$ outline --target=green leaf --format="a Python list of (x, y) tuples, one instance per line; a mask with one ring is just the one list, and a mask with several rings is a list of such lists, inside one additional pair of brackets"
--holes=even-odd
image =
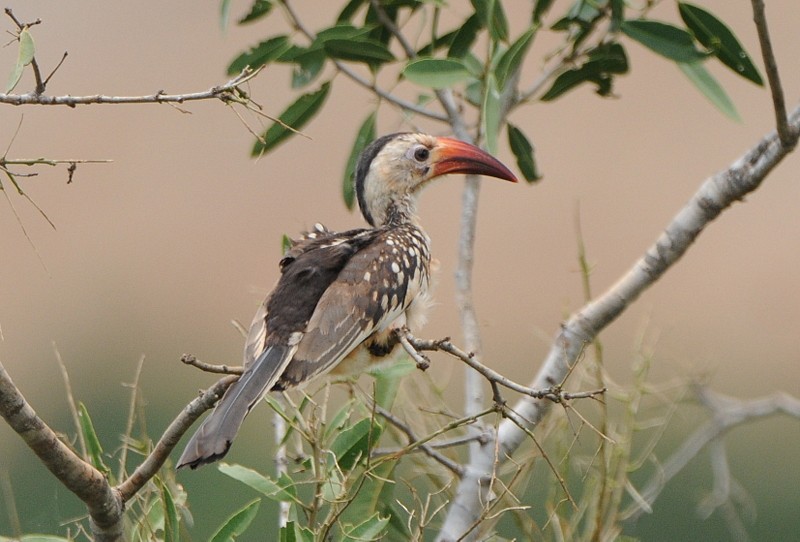
[(295, 57), (295, 64), (293, 68), (291, 87), (294, 89), (300, 88), (309, 84), (315, 80), (322, 71), (326, 61), (327, 57), (324, 50), (313, 50), (306, 53)]
[(220, 27), (223, 31), (227, 28), (230, 16), (231, 0), (222, 0), (220, 6)]
[[(331, 83), (326, 81), (317, 91), (302, 95), (279, 116), (280, 121), (296, 130), (301, 128), (317, 114), (323, 104), (329, 92)], [(296, 133), (280, 123), (274, 123), (264, 134), (262, 140), (256, 141), (252, 150), (252, 156), (260, 156), (272, 150), (285, 140)]]
[(725, 91), (700, 62), (694, 63), (678, 63), (678, 66), (681, 70), (690, 80), (712, 103), (718, 109), (724, 114), (733, 120), (738, 121), (742, 121), (733, 103), (730, 99)]
[(330, 450), (333, 454), (340, 469), (345, 472), (349, 471), (360, 461), (368, 456), (371, 448), (378, 440), (382, 431), (382, 425), (368, 418), (364, 418), (338, 434), (331, 445)]
[(416, 363), (408, 357), (404, 357), (388, 365), (377, 365), (369, 369), (368, 373), (375, 378), (375, 400), (377, 404), (387, 410), (391, 409), (404, 376), (416, 370)]
[(541, 177), (538, 173), (534, 157), (533, 147), (523, 132), (513, 125), (509, 123), (507, 126), (507, 133), (510, 147), (516, 159), (518, 167), (526, 180), (531, 183), (538, 181)]
[(490, 36), (494, 41), (507, 41), (508, 37), (508, 21), (503, 9), (501, 0), (471, 0), (472, 6), (481, 19), (482, 26), (488, 28)]
[(314, 542), (315, 540), (313, 532), (307, 528), (299, 526), (295, 521), (289, 521), (285, 526), (280, 529), (279, 536), (279, 542)]
[(413, 82), (422, 86), (438, 89), (447, 88), (466, 81), (470, 78), (470, 73), (466, 66), (460, 61), (455, 59), (441, 59), (427, 58), (412, 61), (405, 67), (402, 73), (408, 80)]
[(497, 150), (498, 134), (500, 127), (500, 94), (494, 74), (490, 73), (486, 78), (481, 115), (482, 127), (482, 131), (485, 137), (486, 149), (490, 154), (496, 154)]
[(747, 79), (758, 85), (763, 87), (763, 80), (758, 70), (745, 50), (734, 34), (724, 23), (711, 13), (697, 6), (683, 2), (679, 2), (679, 12), (684, 22), (700, 43), (714, 54), (721, 62), (732, 70), (738, 75)]
[(361, 153), (370, 142), (375, 139), (376, 133), (375, 127), (376, 119), (376, 112), (373, 111), (362, 123), (351, 148), (351, 152), (346, 165), (342, 185), (342, 191), (345, 204), (349, 210), (352, 210), (355, 204), (354, 174), (357, 161)]
[(20, 31), (19, 38), (18, 58), (7, 83), (5, 92), (10, 93), (16, 86), (20, 80), (25, 67), (31, 63), (35, 55), (35, 46), (31, 35), (27, 26)]
[(384, 44), (378, 41), (366, 38), (362, 38), (357, 40), (347, 39), (330, 39), (325, 41), (323, 46), (326, 53), (332, 58), (371, 64), (379, 64), (394, 61), (395, 57)]
[(349, 23), (352, 19), (352, 18), (358, 10), (367, 0), (350, 0), (345, 6), (339, 14), (337, 18), (337, 23)]
[(476, 13), (468, 18), (457, 31), (448, 50), (448, 58), (462, 58), (468, 54), (472, 47), (482, 26), (481, 17)]
[(495, 72), (497, 79), (499, 89), (505, 89), (507, 82), (514, 72), (518, 70), (525, 56), (534, 34), (535, 28), (531, 27), (517, 39), (499, 59)]
[(357, 541), (363, 541), (378, 540), (382, 539), (382, 535), (388, 525), (389, 517), (381, 517), (376, 513), (350, 530), (343, 533), (342, 540)]
[(258, 68), (277, 59), (291, 48), (288, 37), (284, 35), (280, 35), (271, 38), (260, 43), (248, 51), (242, 53), (231, 62), (227, 70), (228, 75), (235, 75), (239, 73), (247, 66), (254, 69)]
[(238, 25), (242, 25), (253, 22), (269, 14), (273, 7), (273, 2), (270, 0), (255, 0), (252, 5), (250, 11), (238, 21)]
[(283, 233), (281, 240), (281, 254), (284, 255), (292, 248), (293, 242), (291, 238), (287, 235)]
[(180, 530), (177, 507), (171, 493), (166, 485), (160, 477), (156, 476), (154, 480), (159, 490), (162, 504), (164, 542), (175, 542), (179, 540), (179, 536)]
[(696, 62), (707, 57), (704, 53), (696, 49), (692, 35), (685, 30), (666, 23), (648, 20), (628, 20), (622, 22), (620, 27), (623, 33), (655, 52), (673, 61), (687, 63)]
[[(399, 461), (398, 459), (383, 459), (380, 463), (371, 465), (369, 475), (362, 474), (363, 478), (359, 480), (359, 491), (353, 497), (345, 511), (341, 514), (340, 521), (342, 525), (354, 526), (362, 523), (364, 519), (379, 513), (385, 516), (393, 516), (392, 506), (395, 502), (394, 493), (395, 483), (393, 483), (395, 469)], [(410, 537), (389, 537), (388, 540), (410, 540)]]
[(276, 501), (288, 501), (297, 502), (297, 496), (293, 485), (288, 486), (282, 485), (261, 474), (256, 471), (240, 465), (235, 464), (219, 463), (218, 470), (224, 474), (249, 486), (270, 499)]
[(220, 527), (210, 540), (210, 542), (227, 542), (235, 540), (239, 536), (247, 529), (256, 515), (260, 504), (260, 499), (256, 499), (234, 514), (224, 523)]
[(78, 415), (81, 432), (85, 441), (90, 462), (97, 470), (106, 475), (110, 474), (110, 469), (104, 464), (102, 456), (103, 450), (96, 433), (91, 419), (85, 404), (79, 401), (78, 408)]
[(595, 48), (589, 54), (586, 63), (582, 66), (563, 73), (558, 76), (548, 91), (541, 97), (541, 101), (551, 101), (581, 84), (587, 82), (593, 82), (597, 87), (596, 92), (603, 97), (611, 94), (614, 75), (627, 73), (628, 69), (627, 57), (624, 49), (619, 43), (606, 43)]

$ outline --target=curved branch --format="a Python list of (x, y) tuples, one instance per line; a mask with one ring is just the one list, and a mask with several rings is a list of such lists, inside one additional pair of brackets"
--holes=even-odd
[(0, 362), (0, 414), (14, 431), (20, 436), (41, 461), (62, 484), (86, 504), (90, 515), (92, 532), (96, 540), (103, 542), (119, 540), (122, 536), (122, 517), (124, 506), (119, 494), (111, 487), (103, 474), (74, 453), (36, 413), (27, 402), (13, 382)]
[(155, 447), (129, 478), (115, 488), (123, 502), (126, 502), (132, 497), (152, 478), (163, 465), (172, 450), (186, 431), (204, 412), (212, 407), (234, 381), (238, 380), (239, 375), (229, 375), (219, 380), (187, 405), (176, 418), (172, 421), (159, 440)]
[[(783, 144), (775, 131), (767, 135), (727, 169), (707, 179), (687, 204), (680, 210), (657, 240), (620, 280), (599, 297), (571, 315), (557, 335), (545, 360), (530, 387), (536, 389), (551, 386), (562, 381), (586, 344), (594, 340), (598, 333), (615, 320), (622, 312), (681, 258), (697, 237), (720, 213), (758, 188), (769, 173), (792, 151), (800, 133), (800, 106), (788, 117), (792, 136), (791, 146)], [(488, 495), (487, 476), (496, 468), (495, 459), (506, 461), (526, 438), (526, 432), (509, 420), (504, 420), (497, 429), (496, 440), (482, 447), (478, 459), (465, 474), (457, 490), (437, 540), (444, 541), (460, 539), (479, 515)], [(528, 421), (528, 427), (535, 427), (548, 411), (552, 402), (525, 398), (513, 408), (521, 418)], [(462, 539), (474, 540), (478, 533), (471, 532)]]

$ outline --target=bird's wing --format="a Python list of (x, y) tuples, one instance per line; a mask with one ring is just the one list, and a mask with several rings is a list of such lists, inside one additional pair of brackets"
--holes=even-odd
[(336, 234), (326, 231), (313, 238), (307, 237), (296, 243), (281, 262), (282, 275), (275, 288), (256, 313), (245, 347), (245, 372), (228, 390), (188, 443), (178, 463), (178, 467), (187, 466), (193, 468), (218, 459), (226, 454), (246, 415), (267, 391), (273, 388), (297, 350), (298, 344), (320, 298), (352, 256), (377, 235), (370, 230), (354, 230)]
[(309, 321), (292, 360), (285, 369), (278, 382), (278, 386), (284, 388), (293, 386), (329, 371), (354, 349), (375, 332), (385, 329), (402, 314), (411, 302), (417, 289), (409, 284), (417, 278), (413, 274), (400, 272), (405, 266), (385, 243), (385, 234), (381, 236), (352, 256), (337, 277), (323, 293)]

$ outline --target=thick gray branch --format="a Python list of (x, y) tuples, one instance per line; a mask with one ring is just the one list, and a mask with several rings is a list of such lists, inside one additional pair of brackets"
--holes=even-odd
[(117, 492), (112, 489), (104, 475), (75, 454), (35, 412), (16, 387), (0, 362), (0, 414), (59, 481), (87, 505), (92, 524), (92, 531), (97, 541), (116, 541), (122, 538), (122, 523), (123, 503)]
[[(543, 364), (529, 387), (536, 389), (545, 388), (562, 382), (585, 345), (589, 343), (649, 287), (655, 283), (691, 246), (698, 235), (724, 210), (758, 188), (766, 177), (795, 146), (800, 128), (800, 108), (796, 108), (788, 119), (794, 140), (783, 144), (776, 132), (768, 134), (727, 169), (704, 181), (694, 196), (677, 214), (656, 241), (620, 280), (599, 297), (572, 314), (559, 331)], [(437, 540), (443, 541), (460, 540), (479, 516), (484, 503), (488, 502), (488, 490), (491, 473), (496, 469), (495, 460), (510, 457), (526, 437), (526, 433), (511, 421), (503, 420), (496, 433), (497, 449), (493, 440), (482, 447), (480, 457), (472, 462), (459, 485)], [(523, 398), (513, 409), (529, 422), (529, 427), (534, 427), (550, 409), (551, 401)], [(476, 540), (479, 534), (473, 530), (462, 540)]]

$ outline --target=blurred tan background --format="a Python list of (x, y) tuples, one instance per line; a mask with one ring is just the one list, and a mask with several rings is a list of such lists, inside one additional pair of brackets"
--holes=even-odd
[[(247, 322), (276, 277), (281, 234), (294, 234), (318, 221), (338, 230), (362, 225), (341, 203), (340, 180), (352, 140), (374, 99), (339, 76), (323, 112), (304, 130), (312, 139), (295, 138), (258, 162), (248, 157), (253, 138), (230, 110), (215, 100), (184, 105), (191, 115), (166, 105), (0, 108), (0, 147), (8, 145), (22, 114), (25, 122), (7, 157), (113, 159), (113, 164), (80, 165), (70, 186), (65, 167), (39, 170), (39, 177), (21, 180), (22, 186), (57, 226), (56, 232), (13, 190), (6, 191), (36, 248), (29, 245), (7, 201), (0, 201), (0, 359), (40, 415), (59, 431), (72, 432), (53, 348), (55, 342), (70, 372), (75, 393), (94, 413), (107, 450), (113, 450), (124, 422), (130, 382), (140, 355), (146, 356), (142, 382), (150, 432), (155, 435), (211, 378), (179, 364), (181, 353), (190, 352), (210, 361), (239, 363), (242, 339), (229, 320)], [(524, 383), (537, 368), (562, 318), (583, 302), (576, 256), (575, 211), (579, 204), (596, 294), (610, 285), (645, 250), (705, 177), (727, 166), (774, 126), (769, 94), (715, 64), (710, 67), (738, 106), (743, 122), (731, 122), (714, 109), (670, 63), (628, 41), (632, 74), (616, 79), (616, 99), (599, 99), (587, 86), (555, 102), (524, 108), (511, 119), (531, 136), (544, 179), (536, 186), (483, 183), (475, 272), (477, 312), (483, 327), (486, 362), (510, 377)], [(747, 202), (728, 211), (701, 236), (689, 254), (602, 336), (612, 376), (627, 381), (639, 333), (655, 352), (654, 381), (708, 373), (717, 391), (750, 398), (780, 390), (800, 394), (800, 160), (792, 155)], [(217, 2), (54, 2), (10, 0), (7, 4), (22, 21), (44, 20), (32, 30), (42, 71), (49, 72), (66, 49), (70, 56), (48, 86), (48, 94), (132, 95), (200, 91), (226, 81), (225, 67), (236, 54), (278, 29), (279, 12), (260, 24), (220, 31)], [(760, 522), (780, 522), (780, 507), (798, 507), (800, 425), (797, 420), (774, 420), (733, 433), (732, 468), (757, 499)], [(11, 478), (26, 531), (57, 531), (57, 519), (82, 513), (4, 424), (0, 424), (0, 468)], [(422, 337), (459, 336), (452, 281), (462, 181), (455, 177), (438, 182), (423, 195), (420, 211), (442, 265), (435, 312)], [(794, 0), (769, 1), (768, 16), (789, 106), (796, 105), (800, 89), (798, 13)], [(699, 1), (727, 22), (761, 65), (749, 2)], [(275, 116), (290, 102), (287, 68), (269, 68), (251, 84), (252, 96)], [(200, 492), (229, 484), (215, 469), (179, 475), (188, 484), (199, 527), (213, 524), (202, 515), (214, 507)], [(461, 368), (447, 358), (435, 358), (433, 372), (443, 382), (453, 381), (453, 403), (460, 401)], [(241, 460), (268, 440), (251, 421), (230, 458)], [(378, 133), (410, 128), (386, 108), (379, 114)], [(0, 50), (0, 75), (10, 71), (17, 52), (15, 44)], [(675, 3), (663, 1), (651, 17), (678, 21)], [(0, 494), (0, 535), (9, 535), (6, 497)], [(310, 25), (330, 24), (331, 14), (307, 15)], [(545, 41), (536, 43), (531, 58), (537, 61), (549, 50)], [(234, 17), (246, 11), (250, 2), (234, 1)], [(32, 78), (26, 73), (17, 91), (32, 89)], [(504, 145), (499, 157), (512, 166), (513, 158)], [(689, 490), (695, 498), (707, 488), (698, 483)], [(525, 76), (532, 81), (538, 65), (531, 63)], [(466, 2), (453, 2), (456, 9), (467, 14)]]

